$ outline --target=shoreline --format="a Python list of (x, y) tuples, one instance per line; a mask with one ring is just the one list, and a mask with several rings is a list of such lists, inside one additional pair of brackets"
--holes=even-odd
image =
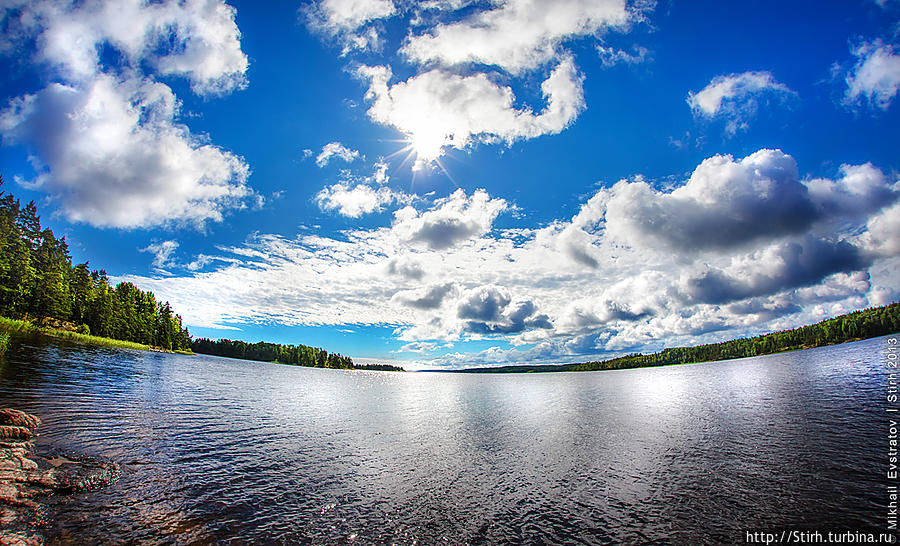
[(196, 353), (185, 351), (175, 351), (134, 342), (75, 332), (65, 330), (38, 326), (28, 321), (0, 317), (0, 332), (15, 334), (38, 335), (93, 345), (153, 352), (189, 355), (193, 355)]
[[(707, 364), (775, 355), (835, 346), (893, 335), (897, 332), (877, 336), (847, 339), (842, 341), (811, 346), (790, 347), (759, 354), (697, 361), (656, 363), (633, 366), (614, 367), (590, 369), (578, 368), (586, 364), (581, 363), (530, 365), (509, 365), (494, 367), (486, 367), (466, 368), (454, 370), (416, 370), (419, 372), (486, 374), (544, 373), (567, 373), (598, 372), (650, 368), (654, 368), (698, 364)], [(653, 356), (662, 353), (658, 352), (639, 356)]]

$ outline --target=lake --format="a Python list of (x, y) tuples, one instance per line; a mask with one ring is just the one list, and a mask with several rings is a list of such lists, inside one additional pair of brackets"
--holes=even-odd
[(821, 529), (885, 529), (887, 450), (885, 337), (838, 346), (723, 362), (604, 372), (493, 375), (346, 371), (305, 368), (204, 356), (183, 356), (54, 343), (21, 342), (0, 363), (0, 403), (38, 415), (44, 422), (36, 442), (38, 452), (58, 449), (111, 458), (122, 466), (121, 481), (102, 490), (51, 499), (48, 543), (245, 544), (257, 543), (460, 544), (641, 544), (744, 544), (746, 530)]

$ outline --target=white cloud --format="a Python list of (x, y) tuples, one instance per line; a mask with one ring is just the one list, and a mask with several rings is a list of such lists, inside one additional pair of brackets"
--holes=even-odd
[(199, 93), (224, 93), (244, 85), (248, 61), (240, 46), (240, 32), (235, 23), (235, 10), (220, 0), (188, 0), (183, 2), (169, 1), (149, 4), (141, 0), (99, 0), (90, 2), (42, 1), (29, 2), (20, 19), (36, 38), (38, 47), (38, 58), (56, 67), (68, 78), (75, 80), (90, 79), (102, 70), (99, 57), (101, 46), (107, 44), (119, 49), (130, 67), (139, 70), (143, 61), (153, 65), (160, 73), (183, 75), (189, 79), (194, 90)]
[(331, 142), (324, 146), (319, 154), (316, 158), (316, 163), (320, 168), (327, 166), (331, 159), (335, 157), (349, 163), (355, 161), (360, 155), (358, 151), (349, 148), (338, 142)]
[(895, 203), (870, 219), (867, 226), (867, 231), (863, 236), (862, 240), (868, 249), (878, 254), (886, 256), (900, 256), (900, 203)]
[(774, 244), (746, 255), (734, 256), (725, 268), (706, 268), (700, 273), (686, 272), (679, 281), (679, 292), (691, 303), (698, 302), (714, 304), (728, 303), (758, 296), (770, 295), (789, 289), (817, 284), (832, 274), (857, 271), (867, 268), (870, 262), (862, 254), (860, 249), (845, 241), (824, 240), (807, 236), (798, 240)]
[(392, 0), (321, 0), (304, 8), (311, 28), (336, 40), (342, 44), (342, 57), (354, 51), (361, 52), (379, 50), (382, 44), (382, 38), (377, 28), (372, 23), (391, 17), (398, 12)]
[(467, 240), (480, 237), (489, 232), (496, 217), (508, 207), (505, 200), (492, 198), (483, 190), (476, 190), (469, 198), (463, 190), (459, 189), (447, 198), (437, 200), (433, 209), (421, 213), (412, 207), (408, 206), (395, 212), (393, 230), (405, 240), (416, 243), (423, 243), (429, 248), (439, 250), (446, 249)]
[(153, 259), (152, 263), (154, 268), (161, 269), (174, 265), (174, 261), (172, 259), (172, 255), (179, 246), (179, 243), (173, 240), (168, 240), (158, 243), (152, 243), (146, 247), (138, 250), (142, 252), (147, 252), (153, 254)]
[(805, 183), (809, 190), (811, 199), (825, 216), (865, 216), (895, 202), (900, 196), (900, 181), (891, 182), (885, 174), (870, 163), (860, 165), (840, 165), (841, 178), (835, 180), (827, 179), (813, 179)]
[(597, 45), (597, 51), (603, 65), (607, 67), (611, 67), (617, 64), (622, 63), (630, 65), (643, 63), (649, 59), (650, 52), (647, 48), (640, 46), (634, 46), (632, 53), (609, 46)]
[(405, 194), (396, 192), (387, 187), (376, 188), (362, 183), (354, 185), (346, 182), (340, 182), (322, 189), (316, 196), (315, 199), (323, 210), (335, 210), (341, 215), (353, 218), (357, 218), (365, 214), (383, 211), (384, 207), (395, 202), (402, 202), (408, 200)]
[(388, 17), (396, 13), (396, 8), (391, 0), (321, 0), (315, 7), (313, 14), (314, 19), (327, 30), (333, 33), (344, 31), (352, 31), (372, 21)]
[(630, 15), (623, 0), (556, 0), (550, 10), (541, 0), (508, 0), (494, 3), (496, 7), (478, 12), (459, 22), (438, 25), (425, 34), (410, 37), (401, 51), (409, 59), (418, 63), (436, 62), (448, 66), (471, 63), (495, 65), (513, 74), (540, 66), (559, 56), (561, 43), (570, 38), (598, 33), (609, 27), (621, 27), (630, 21)]
[[(599, 189), (570, 220), (558, 220), (545, 226), (494, 230), (495, 217), (510, 206), (481, 190), (467, 194), (461, 190), (431, 203), (419, 201), (398, 211), (390, 226), (342, 231), (340, 237), (302, 236), (292, 240), (262, 234), (219, 255), (215, 268), (182, 276), (117, 279), (137, 281), (180, 309), (188, 324), (228, 326), (245, 322), (276, 322), (284, 324), (374, 324), (395, 327), (395, 341), (409, 343), (404, 351), (426, 351), (418, 361), (432, 367), (515, 362), (573, 362), (636, 351), (658, 350), (662, 341), (687, 345), (776, 330), (883, 301), (900, 290), (900, 232), (894, 180), (869, 165), (843, 166), (836, 179), (800, 180), (794, 160), (778, 151), (763, 150), (739, 160), (719, 155), (700, 163), (690, 179), (665, 193), (642, 181), (622, 182), (620, 188)], [(498, 345), (480, 354), (429, 359), (439, 348), (477, 340)], [(687, 224), (711, 225), (713, 216), (725, 226), (726, 237), (709, 235)], [(641, 187), (647, 200), (623, 200), (619, 192), (626, 186)], [(690, 245), (685, 233), (695, 233), (701, 247), (693, 254), (673, 250), (674, 245)], [(799, 206), (806, 215), (796, 227), (785, 222), (786, 210)], [(758, 226), (740, 216), (743, 205), (756, 214)], [(576, 259), (573, 246), (592, 260), (591, 268)], [(880, 208), (874, 201), (877, 194), (890, 196)], [(772, 202), (770, 195), (784, 195), (785, 206)], [(630, 211), (632, 223), (616, 226)], [(847, 208), (861, 202), (865, 213)]]
[(35, 184), (59, 201), (64, 213), (69, 220), (101, 227), (138, 228), (180, 223), (201, 226), (208, 221), (221, 221), (224, 210), (243, 206), (243, 200), (253, 193), (245, 184), (250, 169), (242, 159), (191, 134), (187, 127), (176, 122), (177, 101), (171, 90), (164, 84), (138, 78), (121, 80), (108, 75), (100, 75), (78, 87), (54, 83), (37, 93), (16, 99), (0, 115), (0, 130), (6, 143), (21, 142), (38, 153), (32, 159), (38, 175)]
[(796, 164), (792, 158), (778, 150), (761, 150), (736, 162), (731, 156), (715, 156), (705, 160), (695, 169), (687, 183), (668, 193), (657, 191), (644, 181), (621, 181), (612, 188), (606, 214), (607, 229), (610, 237), (629, 244), (679, 250), (726, 249), (764, 238), (800, 233), (806, 230), (817, 218), (818, 213), (809, 198), (807, 188), (800, 182)]
[[(322, 210), (329, 211), (336, 211), (341, 215), (353, 218), (357, 218), (365, 214), (382, 211), (390, 204), (409, 204), (417, 197), (387, 187), (390, 177), (387, 173), (387, 163), (378, 160), (373, 166), (374, 170), (371, 176), (360, 177), (354, 176), (348, 172), (342, 173), (347, 179), (326, 187), (319, 191), (314, 199)], [(329, 143), (323, 150), (322, 154), (341, 155), (354, 159), (358, 154), (345, 148), (341, 145), (333, 146)]]
[(900, 55), (894, 54), (894, 44), (885, 44), (880, 40), (875, 40), (871, 42), (863, 42), (851, 51), (857, 58), (857, 62), (852, 70), (846, 77), (847, 89), (844, 100), (846, 104), (853, 105), (861, 102), (887, 111), (900, 86)]
[(456, 290), (455, 284), (451, 283), (441, 283), (410, 290), (397, 292), (392, 298), (392, 300), (406, 306), (422, 310), (428, 310), (440, 308), (444, 301), (450, 294)]
[[(207, 137), (195, 135), (178, 120), (179, 102), (170, 88), (154, 78), (163, 75), (182, 75), (196, 93), (207, 95), (226, 93), (246, 85), (247, 58), (241, 49), (234, 9), (220, 0), (168, 0), (150, 3), (140, 0), (91, 0), (83, 2), (39, 0), (20, 4), (18, 11), (6, 13), (7, 23), (15, 27), (20, 48), (35, 46), (33, 57), (42, 63), (43, 78), (55, 81), (41, 90), (15, 98), (0, 115), (0, 131), (6, 144), (19, 143), (28, 147), (37, 176), (32, 185), (49, 193), (69, 220), (101, 227), (138, 228), (178, 224), (201, 227), (208, 221), (221, 221), (226, 210), (242, 207), (253, 192), (245, 185), (250, 169), (243, 159), (208, 142)], [(114, 51), (106, 60), (100, 58), (105, 47)]]
[(386, 265), (385, 271), (391, 275), (396, 275), (404, 279), (413, 280), (420, 280), (425, 277), (426, 273), (421, 263), (411, 256), (407, 255), (403, 255), (392, 259)]
[(764, 71), (715, 76), (700, 92), (689, 92), (687, 101), (695, 115), (709, 118), (722, 117), (728, 120), (726, 131), (731, 134), (747, 127), (747, 120), (755, 114), (758, 108), (757, 98), (767, 94), (781, 99), (795, 94), (787, 86), (775, 80), (771, 73)]
[(567, 58), (559, 64), (540, 86), (548, 105), (538, 115), (526, 108), (515, 108), (515, 97), (511, 88), (498, 85), (486, 74), (461, 76), (441, 70), (433, 70), (389, 86), (392, 71), (386, 67), (364, 67), (358, 72), (371, 81), (367, 97), (373, 103), (367, 113), (373, 120), (396, 128), (408, 136), (410, 144), (418, 158), (427, 162), (440, 157), (446, 147), (462, 149), (477, 141), (488, 142), (499, 140), (508, 142), (560, 132), (573, 122), (584, 106), (581, 80), (571, 59)]
[(474, 288), (462, 293), (456, 306), (456, 317), (465, 321), (462, 330), (476, 334), (504, 334), (519, 333), (531, 328), (539, 328), (548, 329), (552, 328), (547, 315), (538, 313), (537, 307), (533, 301), (525, 299), (514, 300), (509, 291), (501, 287), (488, 285)]
[[(364, 51), (355, 61), (356, 73), (370, 82), (366, 95), (371, 104), (367, 114), (373, 121), (396, 128), (405, 135), (414, 171), (428, 167), (450, 148), (465, 149), (478, 143), (505, 144), (560, 132), (568, 128), (585, 108), (581, 78), (567, 44), (576, 40), (597, 39), (611, 29), (625, 32), (656, 4), (651, 1), (638, 1), (626, 6), (626, 0), (557, 0), (550, 9), (539, 0), (499, 0), (485, 3), (468, 0), (439, 0), (412, 2), (322, 0), (309, 8), (311, 26), (337, 39), (343, 47), (341, 55)], [(394, 71), (387, 61), (372, 66), (372, 51), (380, 52), (384, 43), (384, 18), (397, 17), (405, 23), (408, 36), (398, 53), (415, 65), (415, 71), (403, 80), (391, 83)], [(540, 88), (547, 105), (539, 111), (517, 102), (515, 89), (521, 84), (530, 93), (534, 88), (534, 77), (545, 78)], [(646, 57), (647, 49), (635, 45), (634, 55), (622, 52), (606, 55), (610, 62), (640, 62)]]
[(455, 11), (472, 4), (477, 0), (419, 0), (416, 5), (416, 8), (423, 11), (431, 10), (440, 11)]

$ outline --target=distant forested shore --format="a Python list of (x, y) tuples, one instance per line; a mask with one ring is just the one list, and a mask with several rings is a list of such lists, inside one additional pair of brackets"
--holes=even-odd
[(301, 345), (284, 345), (265, 342), (249, 343), (242, 341), (225, 339), (213, 340), (206, 338), (199, 338), (192, 341), (191, 348), (195, 353), (257, 361), (280, 363), (311, 367), (346, 369), (354, 369), (352, 359), (322, 349)]
[(249, 343), (242, 341), (225, 339), (213, 340), (205, 338), (199, 338), (192, 341), (191, 348), (195, 353), (257, 361), (269, 362), (310, 367), (386, 371), (405, 371), (400, 367), (380, 364), (376, 365), (354, 365), (352, 359), (335, 353), (330, 353), (326, 350), (302, 345), (285, 345), (266, 342)]
[(458, 371), (462, 373), (515, 373), (573, 371), (591, 371), (659, 366), (724, 360), (757, 356), (795, 350), (812, 348), (877, 337), (900, 332), (900, 304), (896, 302), (885, 306), (870, 308), (827, 319), (815, 324), (749, 338), (742, 338), (718, 343), (689, 347), (668, 348), (656, 353), (644, 355), (638, 353), (602, 361), (558, 365), (506, 366), (491, 368), (471, 368)]

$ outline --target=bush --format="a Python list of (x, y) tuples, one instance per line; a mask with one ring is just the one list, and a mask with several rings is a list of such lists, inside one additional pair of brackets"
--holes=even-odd
[(89, 326), (86, 324), (82, 324), (77, 327), (76, 332), (80, 334), (89, 335), (91, 334)]

